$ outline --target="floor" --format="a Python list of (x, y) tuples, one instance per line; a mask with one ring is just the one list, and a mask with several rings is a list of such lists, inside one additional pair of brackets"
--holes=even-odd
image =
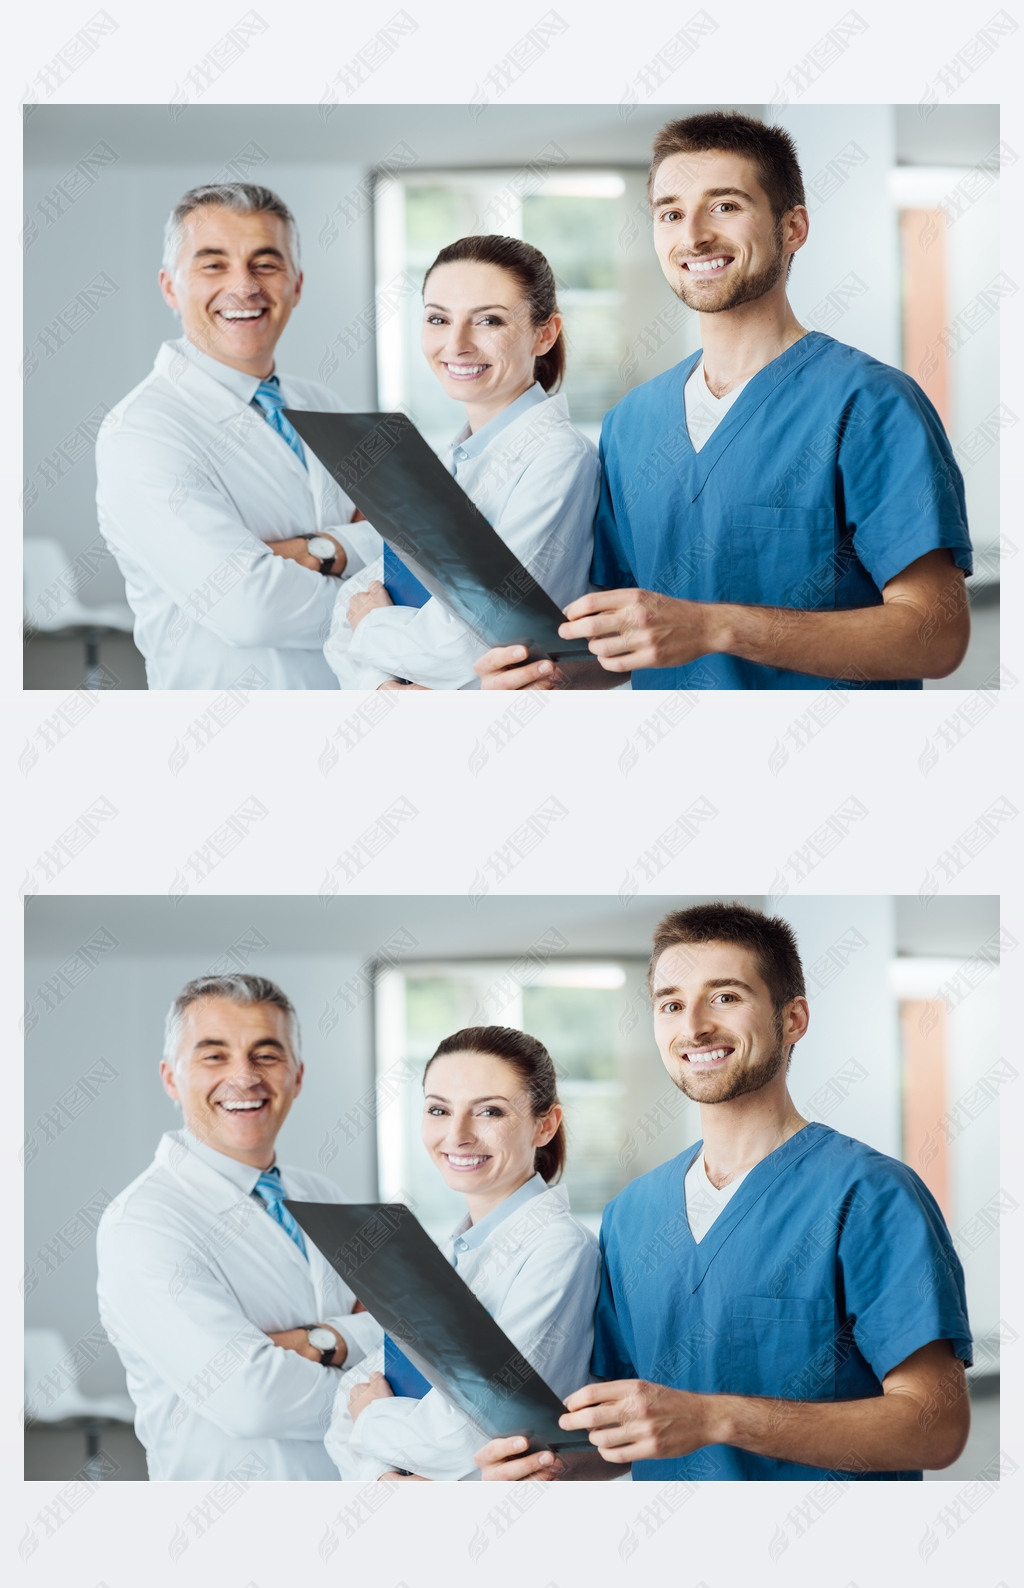
[[(980, 588), (972, 603), (972, 637), (967, 657), (959, 670), (946, 679), (926, 682), (926, 689), (960, 690), (991, 686), (999, 665), (999, 586), (992, 585)], [(82, 639), (38, 634), (24, 649), (24, 688), (30, 690), (72, 690), (82, 687), (85, 675), (85, 654)], [(144, 661), (128, 635), (116, 635), (102, 641), (100, 646), (101, 686), (106, 689), (143, 690), (146, 686)]]
[[(954, 1465), (942, 1471), (926, 1473), (926, 1480), (961, 1482), (992, 1474), (999, 1451), (999, 1412), (998, 1379), (972, 1388), (972, 1430), (965, 1452)], [(27, 1480), (66, 1479), (80, 1474), (86, 1461), (84, 1435), (78, 1431), (36, 1427), (25, 1435), (25, 1476)], [(101, 1443), (102, 1453), (116, 1464), (116, 1469), (109, 1472), (110, 1481), (139, 1481), (147, 1477), (144, 1451), (131, 1429), (123, 1424), (105, 1429)]]

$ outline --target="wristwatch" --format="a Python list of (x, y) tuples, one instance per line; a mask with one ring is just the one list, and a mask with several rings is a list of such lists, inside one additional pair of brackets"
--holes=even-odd
[(337, 1348), (337, 1340), (332, 1330), (316, 1323), (302, 1326), (306, 1331), (309, 1344), (321, 1353), (321, 1365), (326, 1366), (330, 1365)]
[(326, 535), (316, 533), (305, 536), (308, 548), (312, 555), (320, 559), (320, 573), (326, 575), (330, 574), (338, 553), (334, 541)]

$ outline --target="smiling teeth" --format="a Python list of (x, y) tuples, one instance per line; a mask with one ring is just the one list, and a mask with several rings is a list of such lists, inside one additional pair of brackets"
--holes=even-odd
[(265, 310), (261, 309), (250, 311), (221, 311), (222, 317), (230, 319), (248, 319), (260, 317)]
[(730, 1050), (726, 1048), (719, 1048), (699, 1055), (691, 1054), (687, 1055), (688, 1059), (691, 1064), (703, 1064), (712, 1062), (724, 1058)]
[(486, 1156), (472, 1157), (461, 1157), (449, 1154), (447, 1155), (449, 1163), (457, 1167), (471, 1167), (480, 1165), (487, 1160)]
[(477, 374), (481, 373), (488, 367), (486, 364), (478, 365), (458, 365), (449, 363), (445, 366), (450, 372), (458, 374)]
[(704, 273), (721, 267), (728, 263), (728, 259), (725, 255), (711, 260), (693, 261), (687, 261), (687, 267), (691, 272)]
[(219, 1106), (229, 1111), (254, 1111), (262, 1107), (266, 1100), (260, 1100), (256, 1102), (221, 1102)]

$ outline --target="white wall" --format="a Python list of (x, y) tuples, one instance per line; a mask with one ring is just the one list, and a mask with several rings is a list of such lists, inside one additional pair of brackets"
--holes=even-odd
[(890, 898), (784, 898), (774, 906), (795, 928), (803, 962), (811, 1015), (809, 1030), (795, 1050), (791, 1073), (791, 1092), (806, 1118), (817, 1120), (895, 1157), (901, 1156), (901, 1087), (898, 1015), (889, 987), (888, 968), (896, 953), (895, 908)]
[(888, 174), (896, 159), (895, 123), (891, 107), (790, 106), (779, 111), (775, 118), (796, 140), (807, 194), (810, 223), (809, 239), (795, 260), (790, 280), (790, 297), (797, 316), (805, 324), (851, 344), (889, 364), (900, 366), (900, 287), (899, 242), (888, 190)]

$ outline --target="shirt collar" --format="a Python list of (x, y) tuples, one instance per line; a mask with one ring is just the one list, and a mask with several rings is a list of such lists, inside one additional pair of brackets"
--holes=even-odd
[(239, 398), (247, 405), (251, 402), (261, 383), (259, 378), (249, 375), (215, 359), (197, 347), (188, 337), (183, 336), (171, 343), (174, 348), (184, 354), (212, 379)]
[(252, 1194), (262, 1171), (258, 1168), (246, 1164), (217, 1151), (195, 1136), (188, 1128), (183, 1127), (181, 1134), (187, 1146), (201, 1161), (231, 1182), (246, 1194)]
[(535, 383), (476, 432), (471, 433), (467, 423), (452, 442), (452, 450), (459, 448), (461, 457), (472, 458), (478, 456), (500, 432), (537, 404), (548, 400), (548, 395), (539, 382)]
[(522, 1186), (477, 1223), (471, 1223), (468, 1215), (452, 1233), (452, 1241), (461, 1236), (463, 1251), (476, 1249), (483, 1244), (504, 1220), (533, 1198), (546, 1192), (549, 1188), (539, 1171)]

